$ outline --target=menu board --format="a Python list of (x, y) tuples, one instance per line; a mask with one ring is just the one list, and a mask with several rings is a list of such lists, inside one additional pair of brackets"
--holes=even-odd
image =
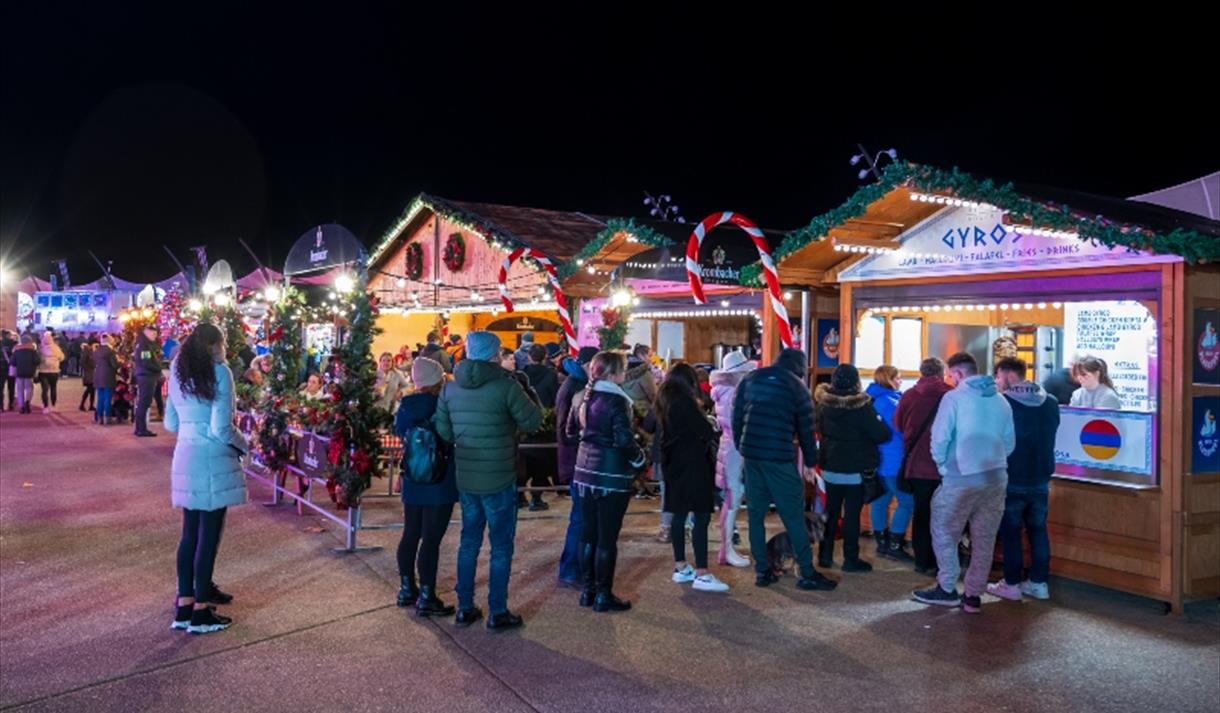
[(1125, 410), (1148, 411), (1153, 409), (1149, 371), (1150, 355), (1156, 352), (1156, 323), (1154, 317), (1144, 305), (1135, 300), (1066, 303), (1064, 307), (1064, 365), (1069, 366), (1076, 359), (1088, 356), (1100, 358), (1106, 362), (1110, 378)]

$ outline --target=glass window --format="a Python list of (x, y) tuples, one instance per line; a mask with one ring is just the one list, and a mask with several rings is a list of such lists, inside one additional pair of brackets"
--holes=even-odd
[(896, 317), (891, 320), (891, 364), (901, 371), (918, 371), (923, 357), (923, 319), (916, 317)]
[(861, 370), (872, 370), (884, 363), (885, 337), (885, 318), (880, 316), (870, 316), (861, 321), (853, 352), (855, 365)]

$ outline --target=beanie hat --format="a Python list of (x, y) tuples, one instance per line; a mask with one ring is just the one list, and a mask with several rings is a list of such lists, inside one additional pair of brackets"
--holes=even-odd
[(439, 383), (444, 379), (444, 370), (441, 364), (431, 359), (421, 357), (413, 362), (411, 370), (412, 380), (416, 387), (421, 389), (429, 387)]
[(839, 391), (853, 391), (858, 390), (860, 383), (859, 373), (856, 367), (850, 364), (840, 364), (833, 373), (831, 384), (832, 388)]
[(500, 353), (501, 341), (494, 333), (483, 331), (474, 331), (467, 336), (466, 352), (469, 359), (481, 361), (498, 361)]
[(579, 349), (577, 357), (577, 361), (582, 365), (586, 365), (590, 363), (599, 351), (597, 347), (587, 346)]

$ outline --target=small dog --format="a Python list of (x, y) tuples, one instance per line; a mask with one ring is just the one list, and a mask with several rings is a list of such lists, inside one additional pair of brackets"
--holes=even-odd
[[(789, 534), (786, 530), (771, 537), (766, 544), (766, 551), (768, 563), (771, 570), (776, 576), (782, 576), (795, 559), (795, 552)], [(811, 543), (820, 542), (824, 534), (825, 520), (825, 515), (805, 511), (805, 527), (806, 533)]]

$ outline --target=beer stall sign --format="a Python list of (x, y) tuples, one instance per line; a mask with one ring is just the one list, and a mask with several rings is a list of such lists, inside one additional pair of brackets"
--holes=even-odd
[(1064, 350), (1065, 366), (1069, 366), (1074, 358), (1089, 356), (1101, 358), (1107, 363), (1109, 375), (1125, 410), (1149, 411), (1153, 409), (1149, 379), (1150, 354), (1156, 349), (1156, 323), (1154, 317), (1144, 305), (1136, 301), (1067, 302), (1064, 306)]
[(307, 433), (298, 438), (296, 456), (298, 469), (307, 476), (313, 478), (326, 478), (326, 472), (329, 467), (328, 455), (329, 445), (328, 441), (312, 433)]

